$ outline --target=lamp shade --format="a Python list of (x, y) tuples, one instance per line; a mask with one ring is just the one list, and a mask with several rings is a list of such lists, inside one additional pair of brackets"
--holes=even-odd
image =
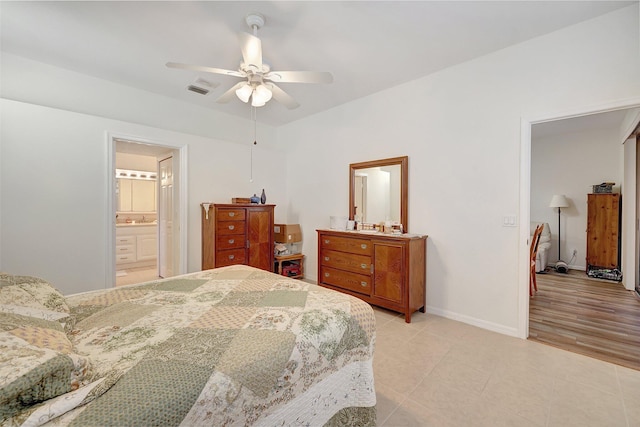
[(247, 83), (242, 86), (236, 90), (236, 94), (240, 100), (246, 103), (247, 103), (249, 99), (253, 92), (253, 88)]
[(550, 203), (549, 207), (556, 208), (564, 208), (569, 207), (569, 205), (568, 201), (564, 195), (554, 195)]
[[(263, 105), (271, 99), (272, 95), (271, 90), (267, 88), (264, 84), (259, 84), (255, 89), (253, 96), (253, 101), (258, 104)], [(254, 106), (258, 106), (256, 105), (254, 104)]]

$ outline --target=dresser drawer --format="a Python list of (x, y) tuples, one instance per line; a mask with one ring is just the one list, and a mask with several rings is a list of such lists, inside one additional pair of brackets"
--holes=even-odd
[(321, 256), (321, 263), (326, 266), (362, 274), (372, 274), (372, 264), (371, 257), (369, 256), (329, 250), (323, 250)]
[(128, 244), (124, 245), (118, 244), (116, 247), (116, 255), (128, 254), (132, 254), (136, 252), (135, 245), (131, 244)]
[(245, 264), (245, 252), (244, 248), (241, 249), (237, 249), (218, 251), (216, 253), (216, 267), (229, 266), (227, 265)]
[(245, 221), (219, 221), (216, 226), (216, 235), (243, 235), (245, 231)]
[(135, 262), (137, 261), (136, 255), (135, 253), (119, 254), (117, 253), (115, 259), (116, 257), (116, 264), (120, 264), (124, 263)]
[(245, 239), (243, 235), (231, 234), (226, 235), (220, 235), (216, 236), (216, 249), (219, 250), (236, 249), (245, 247)]
[(322, 283), (339, 287), (363, 294), (370, 295), (371, 291), (371, 276), (354, 273), (323, 266), (320, 267), (320, 275)]
[(331, 235), (322, 235), (320, 243), (323, 250), (326, 249), (363, 255), (372, 255), (372, 244), (370, 240), (335, 236)]
[(245, 209), (231, 209), (221, 208), (217, 210), (217, 221), (245, 221)]
[(128, 235), (130, 236), (116, 236), (116, 238), (115, 242), (116, 246), (123, 245), (133, 245), (135, 242), (136, 237), (132, 235)]

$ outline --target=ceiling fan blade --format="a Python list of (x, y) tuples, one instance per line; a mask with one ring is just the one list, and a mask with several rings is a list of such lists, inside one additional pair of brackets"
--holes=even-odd
[(256, 36), (243, 32), (238, 33), (241, 46), (242, 54), (245, 66), (254, 66), (258, 72), (262, 71), (263, 62), (262, 61), (262, 53), (261, 40)]
[(236, 95), (235, 91), (247, 82), (241, 81), (233, 86), (219, 97), (216, 101), (216, 102), (221, 103), (227, 103), (232, 99), (237, 96)]
[(272, 71), (263, 76), (264, 78), (274, 82), (297, 83), (333, 83), (333, 77), (331, 73), (327, 72), (303, 71)]
[(197, 65), (186, 64), (171, 62), (167, 62), (166, 65), (169, 68), (173, 68), (182, 69), (200, 72), (205, 72), (219, 74), (227, 75), (244, 78), (246, 75), (245, 73), (237, 71), (229, 70)]
[(274, 99), (284, 105), (289, 109), (293, 109), (297, 108), (301, 105), (296, 102), (293, 98), (273, 83), (264, 83), (271, 91)]

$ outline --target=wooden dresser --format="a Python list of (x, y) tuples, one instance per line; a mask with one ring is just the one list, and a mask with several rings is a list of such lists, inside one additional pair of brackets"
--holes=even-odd
[(426, 242), (427, 236), (411, 234), (394, 235), (381, 233), (371, 234), (350, 231), (318, 230), (318, 285), (356, 296), (371, 304), (405, 314), (405, 322), (410, 323), (412, 313), (418, 310), (424, 313), (426, 304), (425, 292), (426, 282)]
[(620, 244), (621, 212), (621, 195), (618, 193), (595, 193), (587, 195), (587, 242), (586, 255), (587, 271), (595, 268), (614, 269), (620, 269)]
[(269, 271), (273, 271), (273, 260), (274, 242), (273, 238), (274, 222), (274, 205), (238, 204), (203, 204), (202, 215), (202, 270), (231, 265), (243, 264)]

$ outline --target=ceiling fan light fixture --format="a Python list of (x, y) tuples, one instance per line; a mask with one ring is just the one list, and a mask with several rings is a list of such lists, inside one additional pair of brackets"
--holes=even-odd
[(253, 92), (253, 88), (247, 83), (246, 84), (242, 86), (236, 90), (236, 94), (241, 101), (245, 103), (247, 103)]
[(265, 102), (255, 98), (252, 99), (252, 104), (250, 104), (254, 107), (261, 107), (265, 105), (267, 103)]
[[(259, 84), (255, 89), (253, 96), (253, 101), (263, 105), (267, 102), (272, 98), (272, 91), (263, 84)], [(251, 104), (255, 106), (255, 104)]]

